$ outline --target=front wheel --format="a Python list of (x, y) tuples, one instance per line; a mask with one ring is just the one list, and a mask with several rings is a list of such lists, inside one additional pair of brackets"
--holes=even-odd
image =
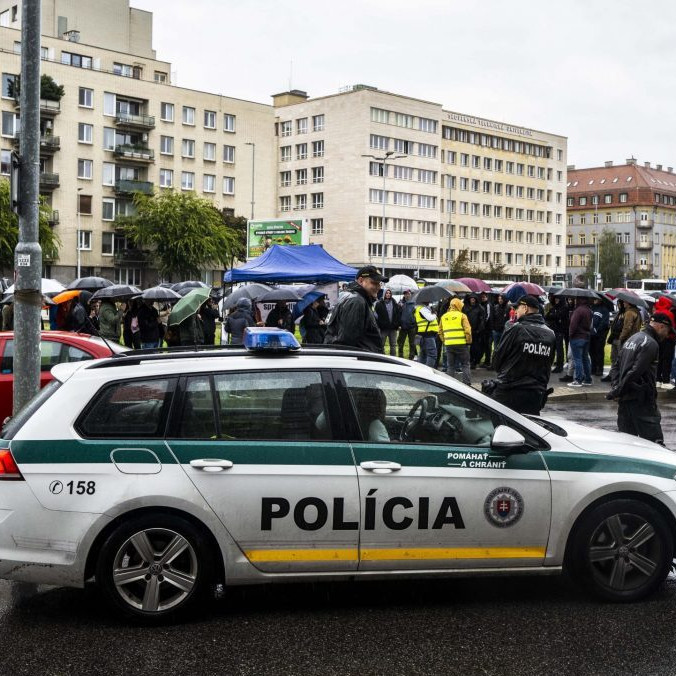
[(192, 523), (178, 516), (156, 514), (140, 516), (123, 523), (111, 533), (103, 545), (97, 563), (96, 580), (109, 603), (125, 616), (149, 622), (158, 621), (184, 614), (200, 599), (205, 598), (213, 577), (213, 556), (203, 535)]
[(594, 594), (606, 600), (617, 602), (630, 602), (639, 600), (654, 592), (667, 576), (672, 561), (674, 544), (671, 532), (663, 516), (654, 508), (640, 501), (628, 499), (618, 499), (597, 506), (587, 514), (574, 535), (569, 557), (569, 565), (575, 577)]

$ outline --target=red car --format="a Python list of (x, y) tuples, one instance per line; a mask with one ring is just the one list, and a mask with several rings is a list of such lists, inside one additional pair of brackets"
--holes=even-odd
[[(43, 331), (40, 344), (41, 362), (40, 384), (41, 388), (52, 380), (51, 370), (57, 363), (79, 361), (111, 356), (111, 351), (115, 354), (129, 349), (109, 340), (110, 348), (102, 338), (83, 334), (61, 331)], [(13, 403), (13, 370), (14, 348), (14, 332), (5, 331), (0, 333), (0, 423), (12, 415)]]

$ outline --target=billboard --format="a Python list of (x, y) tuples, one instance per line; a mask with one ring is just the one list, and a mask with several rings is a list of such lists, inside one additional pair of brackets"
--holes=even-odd
[(309, 233), (307, 225), (307, 219), (269, 219), (267, 220), (248, 220), (247, 225), (247, 259), (255, 258), (263, 253), (273, 245), (282, 245), (295, 246), (309, 243)]

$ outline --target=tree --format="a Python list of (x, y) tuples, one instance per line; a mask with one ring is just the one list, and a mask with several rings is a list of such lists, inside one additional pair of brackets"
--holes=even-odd
[(232, 230), (235, 236), (235, 242), (231, 252), (231, 259), (229, 267), (233, 269), (235, 260), (245, 261), (247, 252), (247, 221), (246, 217), (240, 216), (235, 216), (225, 211), (221, 213), (226, 226)]
[[(4, 269), (14, 269), (14, 252), (18, 242), (19, 234), (18, 216), (12, 212), (10, 201), (10, 188), (9, 181), (5, 179), (0, 179), (0, 267)], [(49, 207), (41, 200), (39, 211), (39, 241), (44, 259), (54, 259), (58, 257), (58, 253), (61, 242), (57, 235), (48, 223), (48, 217), (51, 211)]]
[(150, 246), (160, 275), (170, 279), (174, 276), (183, 279), (199, 277), (202, 270), (215, 267), (226, 267), (233, 259), (238, 240), (235, 231), (225, 223), (222, 213), (208, 200), (201, 198), (190, 192), (180, 193), (172, 191), (164, 191), (157, 195), (134, 194), (135, 216), (118, 219), (118, 223), (131, 241), (138, 247)]
[(647, 269), (642, 269), (636, 267), (626, 272), (626, 279), (633, 279), (638, 280), (652, 277), (654, 273), (651, 266), (648, 266)]
[[(599, 261), (599, 272), (603, 281), (604, 286), (613, 288), (622, 286), (623, 276), (624, 252), (624, 247), (622, 243), (617, 241), (615, 232), (606, 228), (601, 234), (598, 241)], [(588, 256), (585, 273), (587, 278), (588, 286), (595, 287), (594, 280), (596, 261), (595, 252)]]
[(466, 248), (460, 251), (451, 264), (450, 271), (451, 278), (468, 277), (474, 276), (477, 268), (471, 263), (470, 259), (469, 250)]
[[(40, 99), (55, 101), (60, 101), (65, 93), (65, 89), (63, 85), (58, 85), (52, 77), (46, 74), (41, 75), (40, 90)], [(15, 79), (8, 82), (8, 94), (18, 100), (20, 93), (20, 76), (17, 76)]]

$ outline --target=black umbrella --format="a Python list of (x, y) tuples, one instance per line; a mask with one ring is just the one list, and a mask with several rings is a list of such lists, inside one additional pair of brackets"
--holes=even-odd
[(93, 276), (77, 278), (66, 287), (67, 290), (81, 290), (94, 291), (114, 285), (113, 282), (105, 278)]
[(189, 291), (182, 293), (182, 289), (203, 288), (208, 288), (208, 285), (200, 281), (196, 281), (185, 281), (173, 284), (171, 288), (179, 293), (183, 296)]
[(301, 299), (301, 297), (294, 289), (274, 289), (257, 297), (255, 302), (267, 302), (269, 303), (282, 301), (289, 302), (295, 302)]
[(112, 285), (100, 289), (93, 294), (91, 300), (114, 299), (128, 299), (142, 293), (138, 287), (131, 285)]
[(181, 295), (172, 289), (160, 286), (156, 286), (145, 290), (141, 293), (140, 297), (145, 300), (164, 302), (171, 302), (178, 301), (181, 297)]
[(632, 293), (619, 290), (615, 295), (616, 299), (621, 300), (632, 305), (640, 307), (647, 309), (647, 305), (646, 301), (637, 295)]
[(579, 298), (583, 298), (594, 299), (599, 297), (593, 290), (585, 288), (565, 288), (558, 290), (555, 295), (565, 297)]
[(434, 303), (443, 300), (452, 296), (453, 294), (444, 287), (437, 285), (431, 285), (433, 286), (428, 286), (421, 289), (412, 297), (416, 303)]
[(601, 300), (604, 305), (611, 311), (613, 311), (615, 307), (614, 302), (610, 297), (601, 292), (596, 292), (597, 298)]
[(259, 283), (255, 283), (239, 287), (230, 293), (225, 299), (223, 305), (224, 309), (228, 309), (236, 306), (238, 300), (242, 298), (246, 298), (250, 300), (254, 300), (271, 290), (269, 286)]

